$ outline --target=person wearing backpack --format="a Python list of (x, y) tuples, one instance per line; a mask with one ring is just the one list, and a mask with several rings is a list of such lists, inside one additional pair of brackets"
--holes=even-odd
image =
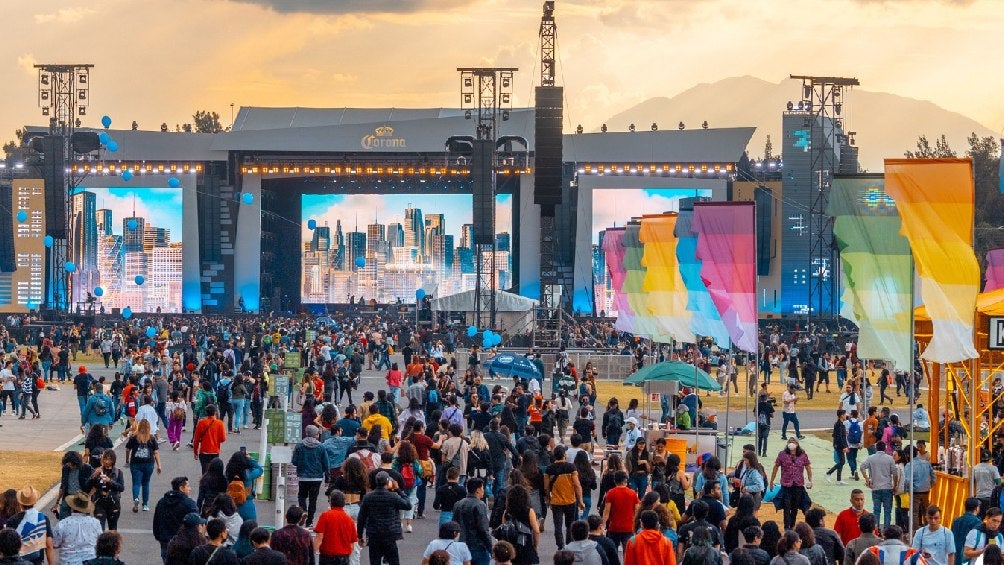
[(853, 480), (859, 480), (858, 467), (857, 459), (859, 450), (863, 447), (864, 431), (862, 423), (858, 420), (858, 410), (850, 410), (848, 419), (845, 422), (847, 429), (847, 440), (848, 446), (847, 457), (847, 461), (851, 474)]
[(846, 462), (846, 454), (848, 450), (848, 430), (845, 424), (846, 414), (844, 410), (841, 409), (837, 411), (837, 419), (833, 426), (831, 435), (832, 439), (833, 455), (835, 464), (827, 471), (825, 476), (827, 481), (831, 480), (831, 476), (835, 471), (837, 480), (836, 484), (841, 485), (848, 484), (842, 480), (842, 474), (843, 468)]
[(566, 446), (558, 445), (553, 450), (553, 462), (546, 469), (544, 473), (544, 488), (552, 510), (555, 541), (559, 550), (564, 547), (565, 538), (570, 536), (571, 523), (576, 520), (576, 510), (585, 510), (582, 491), (577, 470), (574, 465), (566, 460)]
[(216, 401), (218, 412), (218, 418), (225, 422), (228, 433), (233, 433), (234, 408), (231, 402), (233, 379), (228, 375), (226, 375), (218, 381), (216, 387)]
[(400, 475), (402, 480), (400, 486), (401, 491), (409, 500), (411, 508), (403, 512), (404, 532), (412, 533), (412, 524), (418, 504), (418, 489), (426, 488), (421, 479), (422, 471), (414, 445), (408, 440), (402, 440), (398, 446), (397, 454), (391, 468)]
[(607, 407), (602, 420), (602, 432), (607, 446), (615, 446), (619, 443), (624, 423), (624, 416), (618, 406), (618, 402), (616, 398), (611, 398), (608, 402)]
[(110, 427), (114, 421), (114, 404), (111, 398), (103, 392), (102, 384), (96, 382), (93, 387), (94, 393), (89, 397), (85, 406), (84, 413), (85, 424), (88, 430), (95, 425), (101, 425)]

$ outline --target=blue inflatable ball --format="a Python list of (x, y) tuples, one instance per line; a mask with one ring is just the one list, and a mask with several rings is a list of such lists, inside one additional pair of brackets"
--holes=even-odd
[(494, 334), (494, 345), (499, 345), (502, 343), (503, 339), (501, 335), (499, 334)]
[(131, 307), (127, 306), (122, 310), (122, 314), (123, 318), (127, 320), (131, 318), (132, 316), (132, 312)]
[(364, 268), (366, 264), (366, 261), (364, 257), (358, 257), (355, 259), (355, 263), (356, 267), (360, 268)]
[(104, 292), (103, 288), (99, 286), (100, 287), (95, 287), (93, 294), (98, 297), (99, 297), (103, 296)]
[(317, 224), (315, 219), (309, 219), (307, 223), (307, 227), (311, 230), (312, 230), (316, 229), (317, 225)]
[(179, 179), (175, 177), (171, 177), (168, 181), (168, 186), (171, 188), (178, 188), (181, 184)]
[(245, 204), (249, 205), (253, 204), (254, 200), (254, 195), (249, 192), (244, 192), (242, 195), (242, 202)]
[(19, 210), (16, 215), (18, 222), (25, 223), (28, 219), (28, 215), (27, 211), (23, 210)]
[(486, 349), (490, 348), (492, 347), (492, 343), (489, 338), (488, 336), (483, 336), (482, 343), (482, 347)]
[(114, 140), (110, 140), (106, 145), (107, 150), (110, 152), (117, 152), (119, 148), (119, 147), (118, 143)]
[(477, 333), (477, 328), (472, 325), (467, 328), (467, 333), (468, 337), (474, 337)]
[(44, 244), (46, 248), (50, 248), (53, 247), (54, 243), (54, 238), (50, 235), (46, 235), (44, 239)]
[(155, 328), (151, 326), (148, 326), (146, 330), (146, 335), (151, 338), (155, 336), (157, 332)]
[(127, 226), (129, 230), (136, 230), (138, 227), (138, 221), (135, 219), (131, 219), (127, 222)]
[(101, 132), (99, 135), (99, 139), (100, 143), (105, 145), (111, 140), (110, 135), (106, 132)]
[(112, 122), (111, 118), (107, 115), (103, 115), (101, 119), (101, 123), (103, 127), (107, 129), (111, 126)]
[(64, 265), (64, 269), (68, 272), (72, 273), (75, 272), (76, 268), (75, 264), (71, 261), (67, 261)]
[(145, 277), (142, 275), (136, 275), (136, 276), (134, 280), (137, 285), (143, 285), (145, 281)]
[(132, 180), (133, 176), (133, 174), (131, 170), (126, 170), (122, 172), (121, 177), (124, 181), (128, 181)]
[(426, 292), (425, 290), (420, 288), (416, 290), (416, 299), (420, 301), (424, 299), (426, 296)]

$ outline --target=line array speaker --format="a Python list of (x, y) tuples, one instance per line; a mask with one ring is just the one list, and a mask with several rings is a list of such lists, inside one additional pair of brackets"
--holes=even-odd
[(551, 217), (555, 206), (561, 203), (562, 187), (562, 153), (563, 87), (536, 87), (535, 92), (535, 130), (534, 153), (534, 202), (542, 207), (542, 213)]
[(65, 239), (67, 230), (65, 169), (64, 140), (62, 136), (49, 135), (42, 139), (43, 158), (42, 169), (42, 174), (44, 182), (44, 194), (46, 210), (46, 227), (47, 233), (57, 239)]
[(474, 140), (471, 161), (471, 172), (473, 179), (473, 204), (474, 244), (479, 245), (488, 245), (494, 243), (494, 216), (495, 190), (493, 173), (495, 148), (494, 143), (490, 140)]

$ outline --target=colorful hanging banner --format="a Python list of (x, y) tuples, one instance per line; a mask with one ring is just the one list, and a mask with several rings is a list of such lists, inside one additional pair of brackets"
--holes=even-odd
[(979, 289), (980, 271), (972, 246), (974, 215), (974, 184), (971, 159), (886, 159), (885, 164), (885, 190), (895, 201), (902, 223), (902, 232), (909, 241), (920, 282), (921, 296), (933, 326), (932, 340), (921, 355), (927, 360), (939, 363), (957, 362), (978, 357), (974, 344), (973, 328), (977, 293)]
[(833, 232), (840, 249), (843, 283), (841, 314), (859, 326), (857, 353), (858, 358), (889, 361), (900, 369), (908, 369), (911, 365), (913, 290), (913, 269), (909, 241), (900, 233), (901, 223), (894, 200), (885, 192), (883, 178), (874, 176), (867, 178), (834, 178), (830, 194), (827, 215), (834, 217)]
[(623, 290), (623, 286), (626, 272), (623, 267), (623, 259), (625, 251), (622, 240), (624, 233), (624, 227), (619, 228), (607, 228), (604, 233), (603, 248), (606, 266), (610, 275), (613, 294), (613, 308), (617, 313), (617, 320), (618, 330), (621, 326), (631, 328), (634, 314), (627, 301)]
[(691, 313), (691, 329), (696, 335), (711, 337), (720, 348), (726, 349), (730, 347), (731, 340), (722, 320), (700, 275), (701, 263), (696, 257), (697, 239), (692, 230), (693, 210), (681, 210), (677, 219), (675, 233), (678, 239), (677, 246), (677, 257), (681, 276), (687, 289), (687, 308)]
[(687, 309), (688, 296), (686, 287), (682, 279), (677, 258), (677, 239), (675, 233), (677, 217), (676, 212), (658, 215), (647, 215), (642, 218), (639, 239), (645, 245), (641, 264), (646, 267), (646, 275), (643, 282), (643, 289), (647, 294), (648, 313), (652, 316), (661, 334), (670, 336), (678, 342), (695, 343), (695, 337), (690, 328), (692, 314)]
[(1004, 288), (1004, 248), (988, 251), (986, 258), (987, 263), (986, 274), (986, 280), (983, 292), (991, 292), (999, 289)]
[(755, 207), (752, 202), (731, 203), (695, 203), (692, 230), (697, 236), (696, 258), (702, 261), (701, 276), (734, 344), (741, 350), (754, 353), (758, 351), (757, 328), (756, 279)]
[(630, 329), (618, 319), (616, 329), (630, 332), (636, 336), (651, 339), (657, 339), (659, 335), (652, 318), (648, 316), (647, 296), (644, 291), (643, 286), (645, 275), (645, 268), (641, 263), (643, 252), (643, 245), (639, 239), (640, 222), (633, 221), (626, 226), (621, 240), (624, 248), (623, 266), (625, 276), (622, 288), (626, 300), (634, 315), (630, 322)]

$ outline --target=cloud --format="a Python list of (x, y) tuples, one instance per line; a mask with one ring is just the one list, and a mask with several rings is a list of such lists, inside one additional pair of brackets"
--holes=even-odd
[(409, 13), (422, 11), (431, 8), (438, 10), (447, 10), (471, 4), (473, 0), (232, 0), (236, 2), (255, 5), (280, 13), (309, 13), (332, 14), (373, 13)]
[(91, 15), (98, 13), (95, 9), (84, 7), (71, 7), (67, 8), (63, 8), (51, 13), (34, 14), (34, 21), (38, 24), (43, 24), (56, 22), (65, 24), (76, 23)]
[(37, 59), (32, 53), (25, 53), (17, 58), (16, 63), (18, 68), (28, 74), (33, 76), (37, 74), (38, 71), (33, 66), (39, 63)]

